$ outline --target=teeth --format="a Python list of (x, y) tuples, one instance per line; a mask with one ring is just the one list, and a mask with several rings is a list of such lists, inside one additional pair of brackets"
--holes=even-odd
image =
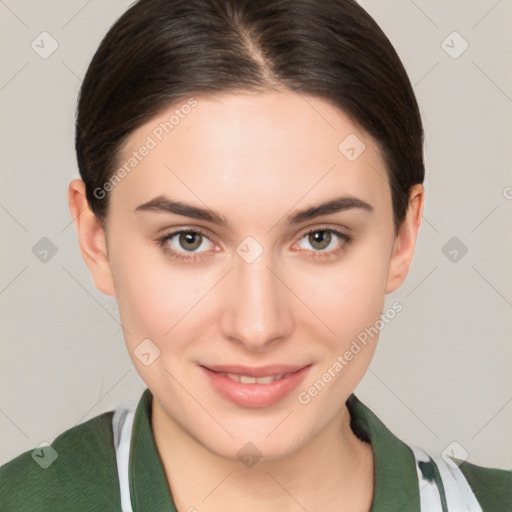
[(254, 384), (257, 382), (257, 378), (253, 377), (245, 376), (240, 376), (240, 378), (239, 382), (245, 384)]
[(281, 379), (289, 374), (285, 374), (273, 375), (262, 377), (254, 377), (250, 376), (240, 375), (230, 373), (226, 373), (222, 374), (233, 380), (239, 382), (243, 384), (269, 384), (277, 380)]

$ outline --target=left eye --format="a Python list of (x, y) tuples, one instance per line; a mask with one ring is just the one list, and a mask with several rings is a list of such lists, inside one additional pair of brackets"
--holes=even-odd
[(301, 241), (304, 240), (316, 251), (327, 251), (330, 249), (335, 249), (339, 245), (339, 241), (344, 242), (348, 241), (348, 237), (345, 235), (335, 230), (329, 229), (317, 229), (304, 234), (299, 241), (299, 246), (304, 249), (308, 248), (301, 245)]

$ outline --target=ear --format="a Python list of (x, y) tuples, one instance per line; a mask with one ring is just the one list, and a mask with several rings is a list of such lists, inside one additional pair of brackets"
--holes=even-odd
[(96, 286), (102, 293), (111, 296), (115, 296), (115, 289), (108, 254), (106, 235), (103, 226), (95, 216), (90, 208), (86, 197), (85, 188), (85, 183), (80, 179), (75, 179), (69, 184), (68, 193), (68, 202), (71, 214), (76, 228), (82, 255), (90, 271)]
[(424, 187), (420, 184), (414, 184), (410, 191), (406, 217), (400, 227), (396, 237), (393, 252), (390, 263), (386, 288), (386, 293), (392, 292), (399, 288), (405, 280), (412, 262), (418, 232), (422, 217), (424, 202)]

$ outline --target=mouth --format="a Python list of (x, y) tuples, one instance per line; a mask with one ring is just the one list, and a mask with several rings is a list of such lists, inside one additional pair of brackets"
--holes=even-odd
[(280, 380), (292, 374), (290, 373), (281, 374), (275, 375), (270, 375), (262, 377), (256, 377), (245, 375), (241, 375), (230, 373), (219, 372), (220, 374), (225, 376), (230, 379), (243, 384), (269, 384), (277, 380)]
[(263, 367), (247, 367), (235, 365), (220, 365), (198, 366), (207, 377), (210, 384), (217, 393), (235, 404), (250, 408), (256, 408), (267, 407), (276, 403), (284, 398), (304, 380), (312, 364), (305, 365), (271, 365)]

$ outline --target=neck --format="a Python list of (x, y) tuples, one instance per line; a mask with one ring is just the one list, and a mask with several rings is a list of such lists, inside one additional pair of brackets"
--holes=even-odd
[(370, 445), (359, 439), (350, 428), (350, 414), (345, 406), (324, 429), (293, 453), (277, 460), (260, 460), (249, 468), (239, 461), (220, 456), (199, 443), (170, 419), (154, 398), (152, 409), (152, 427), (157, 448), (160, 455), (175, 504), (179, 511), (215, 512), (219, 511), (242, 512), (258, 510), (286, 512), (305, 510), (311, 511), (315, 510), (343, 512), (366, 512), (370, 510), (374, 487), (373, 466), (373, 453)]

